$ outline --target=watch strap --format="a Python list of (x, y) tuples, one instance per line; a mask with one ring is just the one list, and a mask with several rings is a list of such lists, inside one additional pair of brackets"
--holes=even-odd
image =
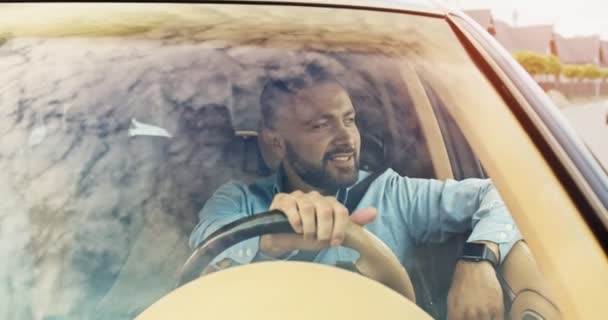
[(462, 260), (476, 262), (486, 261), (490, 262), (495, 269), (499, 266), (498, 258), (496, 255), (487, 245), (479, 243), (466, 243), (461, 258)]

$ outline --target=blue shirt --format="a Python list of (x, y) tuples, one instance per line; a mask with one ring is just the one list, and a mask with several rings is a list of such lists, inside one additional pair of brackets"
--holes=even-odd
[[(499, 195), (490, 180), (476, 179), (466, 179), (461, 181), (449, 180), (444, 181), (403, 177), (389, 169), (373, 181), (359, 203), (357, 208), (375, 207), (378, 212), (377, 218), (364, 227), (378, 237), (394, 252), (406, 269), (411, 270), (414, 245), (421, 243), (447, 241), (453, 234), (463, 234), (473, 229), (468, 241), (490, 241), (498, 244), (501, 259), (507, 255), (514, 243), (522, 238), (516, 226)], [(254, 183), (230, 182), (219, 188), (207, 202), (199, 214), (200, 221), (190, 236), (190, 246), (194, 248), (215, 230), (237, 219), (268, 211), (274, 195), (285, 190), (282, 182), (284, 178), (281, 169), (276, 174), (259, 180)], [(229, 258), (241, 264), (270, 258), (258, 252), (259, 237), (236, 244), (216, 257), (214, 262)], [(320, 252), (314, 261), (326, 264), (334, 264), (338, 261), (356, 261), (358, 253), (350, 248), (342, 247), (331, 247)], [(337, 199), (344, 204), (348, 196), (349, 187), (345, 192), (338, 192)], [(359, 177), (359, 182), (370, 174), (361, 170)]]

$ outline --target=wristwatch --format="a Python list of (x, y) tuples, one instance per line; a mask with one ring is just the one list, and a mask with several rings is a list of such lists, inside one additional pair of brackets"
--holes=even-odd
[(494, 253), (486, 244), (480, 243), (466, 243), (463, 249), (463, 253), (461, 257), (462, 260), (469, 261), (477, 262), (484, 261), (489, 261), (496, 270), (499, 263), (498, 259)]

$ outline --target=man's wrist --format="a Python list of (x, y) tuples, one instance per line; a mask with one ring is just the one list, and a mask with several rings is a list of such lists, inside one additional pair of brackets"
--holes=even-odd
[(490, 242), (482, 241), (476, 241), (474, 242), (466, 243), (463, 250), (460, 260), (462, 260), (473, 263), (487, 262), (490, 263), (493, 268), (498, 268), (500, 261), (499, 257), (500, 257), (498, 245), (494, 243)]
[(488, 249), (490, 249), (494, 254), (497, 259), (499, 265), (501, 260), (500, 252), (498, 244), (495, 243), (490, 241), (476, 241), (473, 243), (481, 243), (486, 245)]
[(463, 259), (462, 258), (457, 261), (456, 265), (458, 266), (467, 267), (489, 267), (493, 269), (491, 270), (495, 270), (496, 268), (489, 260), (474, 261)]

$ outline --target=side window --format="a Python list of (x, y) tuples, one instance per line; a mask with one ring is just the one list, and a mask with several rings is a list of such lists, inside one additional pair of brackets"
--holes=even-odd
[(434, 112), (444, 140), (454, 175), (454, 179), (459, 180), (469, 178), (486, 178), (487, 176), (484, 171), (479, 160), (475, 155), (460, 129), (452, 117), (447, 110), (445, 105), (441, 98), (437, 95), (432, 87), (427, 83), (422, 82)]
[[(421, 124), (416, 114), (412, 99), (405, 83), (399, 73), (395, 72), (396, 66), (391, 62), (372, 55), (361, 56), (361, 60), (374, 60), (374, 70), (357, 70), (366, 77), (368, 83), (366, 87), (356, 88), (349, 88), (352, 100), (358, 114), (358, 126), (361, 134), (362, 144), (361, 164), (363, 169), (374, 171), (372, 166), (368, 168), (370, 155), (381, 156), (382, 160), (381, 166), (390, 167), (401, 175), (416, 178), (434, 178), (435, 174), (427, 142), (422, 131)], [(363, 63), (350, 65), (352, 69), (356, 70), (358, 65), (366, 65)]]

